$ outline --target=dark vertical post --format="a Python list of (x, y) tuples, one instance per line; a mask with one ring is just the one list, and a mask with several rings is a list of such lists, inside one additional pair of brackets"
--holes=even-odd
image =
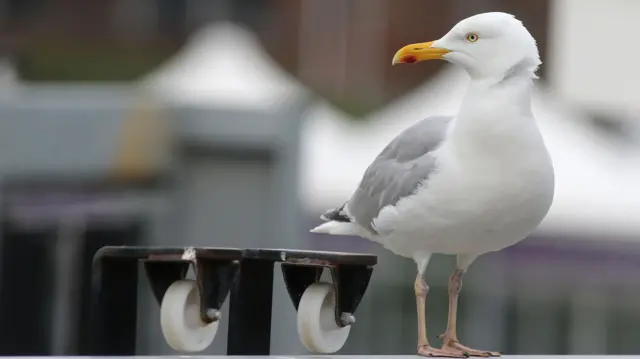
[(274, 261), (246, 258), (241, 261), (239, 274), (232, 288), (230, 298), (230, 313), (227, 344), (227, 355), (270, 355), (272, 302), (274, 271)]
[(136, 347), (137, 292), (137, 273), (138, 261), (133, 258), (112, 258), (104, 256), (96, 258), (94, 262), (91, 291), (92, 319), (90, 342), (89, 348), (81, 348), (81, 355), (135, 355)]

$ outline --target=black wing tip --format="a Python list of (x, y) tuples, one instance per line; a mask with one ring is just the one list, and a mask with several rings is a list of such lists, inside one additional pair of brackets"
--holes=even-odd
[(321, 219), (325, 221), (347, 222), (351, 222), (351, 218), (344, 212), (344, 207), (345, 205), (342, 206), (334, 209), (330, 210), (321, 215)]

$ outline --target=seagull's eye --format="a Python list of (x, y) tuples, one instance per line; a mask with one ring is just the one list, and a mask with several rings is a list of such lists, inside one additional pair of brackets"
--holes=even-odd
[(475, 33), (470, 33), (465, 36), (466, 40), (472, 43), (477, 41), (479, 38), (479, 36)]

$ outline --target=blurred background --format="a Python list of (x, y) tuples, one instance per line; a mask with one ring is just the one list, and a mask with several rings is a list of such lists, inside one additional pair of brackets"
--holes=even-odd
[[(460, 338), (466, 345), (516, 354), (630, 354), (640, 352), (640, 216), (640, 103), (637, 35), (640, 31), (640, 2), (631, 0), (181, 0), (0, 0), (0, 191), (2, 226), (0, 245), (0, 355), (79, 354), (86, 339), (91, 257), (103, 245), (177, 245), (292, 248), (376, 253), (380, 257), (343, 354), (414, 354), (416, 341), (414, 264), (360, 238), (311, 235), (307, 230), (319, 223), (318, 214), (347, 200), (369, 162), (398, 131), (428, 115), (456, 113), (467, 79), (465, 74), (443, 63), (390, 67), (393, 52), (407, 43), (437, 39), (462, 18), (479, 12), (506, 11), (520, 17), (538, 41), (543, 62), (532, 106), (556, 166), (557, 184), (554, 206), (537, 232), (514, 247), (479, 258), (465, 278), (459, 318)], [(145, 280), (140, 280), (138, 354), (172, 354), (161, 336), (158, 307)], [(428, 267), (430, 340), (445, 330), (447, 302), (446, 280), (453, 268), (453, 258), (437, 256)], [(277, 275), (272, 342), (273, 354), (305, 354), (297, 338), (294, 310)], [(206, 354), (225, 354), (227, 322), (225, 318), (215, 342)]]

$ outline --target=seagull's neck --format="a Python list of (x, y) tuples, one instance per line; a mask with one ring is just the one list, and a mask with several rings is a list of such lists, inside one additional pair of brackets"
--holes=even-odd
[(451, 129), (450, 135), (454, 143), (461, 150), (473, 152), (496, 152), (496, 157), (512, 148), (532, 145), (528, 142), (530, 137), (524, 139), (522, 134), (528, 135), (533, 131), (538, 131), (531, 110), (531, 100), (533, 89), (532, 77), (524, 74), (516, 74), (499, 80), (486, 78), (471, 80), (459, 113)]
[(518, 62), (514, 65), (503, 71), (501, 71), (497, 74), (489, 74), (476, 71), (469, 71), (469, 74), (473, 83), (480, 86), (490, 87), (503, 85), (507, 86), (515, 82), (525, 82), (531, 84), (532, 80), (538, 78), (536, 72), (540, 63), (539, 59), (535, 60), (528, 58)]
[(471, 76), (470, 87), (477, 88), (484, 90), (490, 90), (494, 88), (498, 89), (515, 86), (533, 88), (533, 80), (538, 78), (537, 77), (534, 72), (528, 69), (523, 69), (513, 68), (502, 75), (477, 77)]
[(488, 77), (476, 79), (472, 78), (469, 84), (468, 90), (463, 103), (467, 103), (482, 99), (489, 101), (496, 101), (500, 100), (511, 103), (520, 105), (524, 108), (530, 109), (530, 103), (533, 90), (533, 79), (530, 74), (523, 73), (497, 77)]

